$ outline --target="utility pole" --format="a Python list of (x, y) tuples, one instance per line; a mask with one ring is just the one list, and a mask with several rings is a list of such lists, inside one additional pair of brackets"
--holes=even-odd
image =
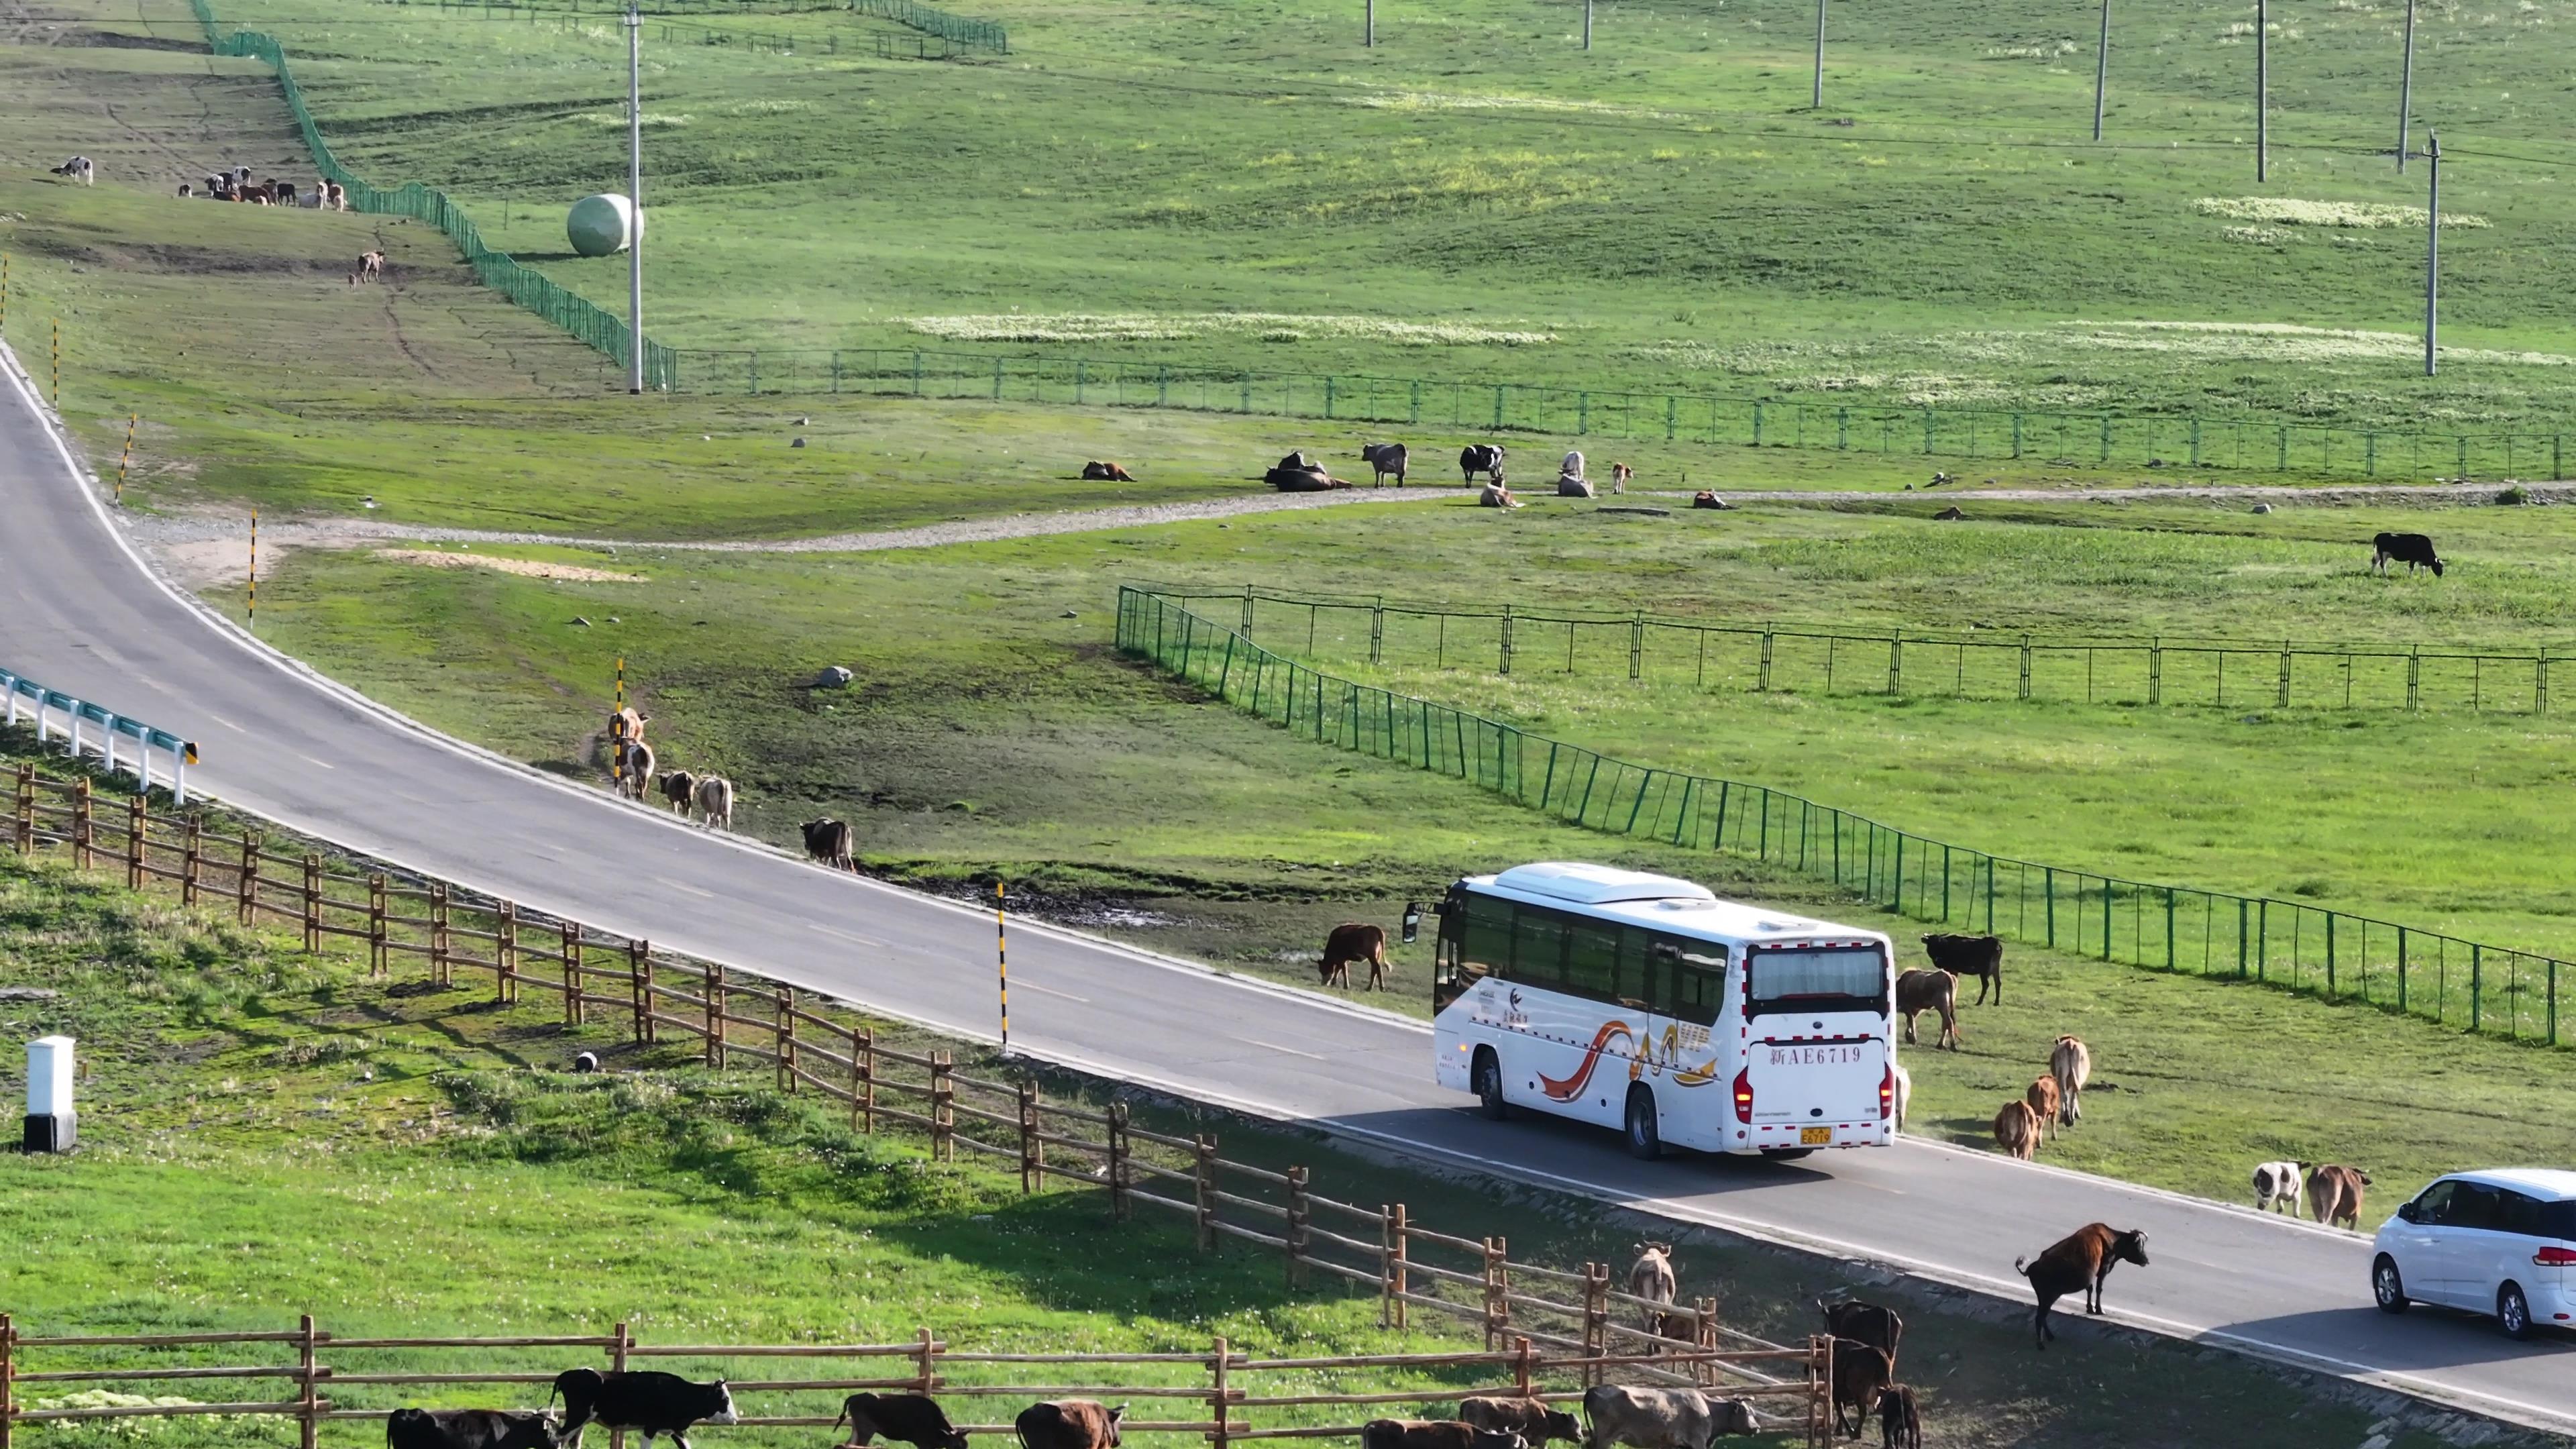
[(2268, 181), (2268, 0), (2257, 0), (2257, 119), (2258, 183)]
[(2102, 139), (2107, 78), (2107, 59), (2111, 19), (2111, 0), (2101, 0), (2100, 37), (2097, 49), (2096, 97), (2093, 120), (2093, 139), (2098, 142)]
[(1582, 49), (1587, 52), (1592, 48), (1592, 37), (1594, 6), (1594, 0), (1585, 0), (1582, 35)]
[(2412, 65), (2414, 56), (2417, 0), (2408, 0), (2404, 32), (2404, 45), (2401, 80), (2400, 118), (2396, 153), (2398, 170), (2402, 174), (2407, 159), (2410, 142)]
[(641, 245), (644, 222), (641, 191), (640, 34), (642, 24), (637, 0), (630, 0), (625, 20), (629, 38), (629, 139), (630, 143), (629, 238), (629, 330), (628, 389), (631, 395), (641, 395), (645, 388), (643, 355), (645, 342), (642, 320), (643, 291)]
[(1813, 83), (1810, 108), (1820, 110), (1822, 106), (1822, 95), (1824, 64), (1827, 0), (1817, 0)]
[(1374, 42), (1374, 0), (1364, 0), (1364, 47), (1373, 48)]
[(2424, 365), (2426, 377), (2436, 376), (2437, 369), (2438, 282), (2440, 213), (2439, 208), (2439, 175), (2440, 155), (2437, 135), (2428, 133), (2428, 245)]

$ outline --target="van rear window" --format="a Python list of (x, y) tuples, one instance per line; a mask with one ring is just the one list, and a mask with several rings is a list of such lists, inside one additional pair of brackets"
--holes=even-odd
[(1887, 1008), (1887, 969), (1884, 954), (1875, 947), (1759, 949), (1747, 952), (1748, 1016), (1782, 1013), (1865, 1011), (1883, 1014)]

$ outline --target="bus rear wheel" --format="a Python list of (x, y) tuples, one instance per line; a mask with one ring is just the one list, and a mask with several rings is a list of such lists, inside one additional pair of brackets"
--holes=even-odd
[(1642, 1160), (1652, 1160), (1660, 1157), (1662, 1151), (1656, 1107), (1651, 1089), (1642, 1084), (1631, 1086), (1626, 1105), (1626, 1142), (1631, 1155)]
[(1504, 1097), (1498, 1057), (1489, 1046), (1477, 1049), (1471, 1072), (1472, 1089), (1479, 1100), (1482, 1114), (1490, 1120), (1504, 1120), (1510, 1113)]

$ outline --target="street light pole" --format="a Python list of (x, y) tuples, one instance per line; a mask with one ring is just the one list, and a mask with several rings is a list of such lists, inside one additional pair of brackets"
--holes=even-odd
[(2402, 173), (2407, 159), (2411, 118), (2411, 90), (2417, 8), (2416, 0), (2408, 0), (2404, 32), (2404, 47), (2401, 77), (2400, 120), (2396, 153), (2398, 170)]
[(643, 212), (641, 198), (640, 17), (637, 0), (630, 0), (625, 22), (629, 36), (629, 139), (630, 143), (629, 210), (629, 299), (628, 392), (640, 396), (645, 388), (643, 350), (642, 306), (643, 290), (641, 251)]
[(2268, 180), (2268, 0), (2257, 0), (2258, 19), (2257, 24), (2257, 107), (2258, 183)]
[(2097, 49), (2096, 99), (2093, 121), (2093, 139), (2098, 142), (2102, 139), (2107, 72), (2107, 58), (2110, 35), (2111, 11), (2111, 0), (2101, 0), (2100, 37)]
[(2428, 242), (2424, 366), (2426, 377), (2437, 375), (2438, 282), (2440, 213), (2439, 208), (2439, 177), (2440, 155), (2437, 135), (2428, 134)]

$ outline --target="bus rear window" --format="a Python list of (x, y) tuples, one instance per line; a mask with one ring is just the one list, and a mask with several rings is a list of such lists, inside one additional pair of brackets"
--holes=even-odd
[(1873, 948), (1818, 948), (1758, 949), (1747, 952), (1747, 1015), (1841, 1011), (1885, 1012), (1888, 988), (1884, 955)]

